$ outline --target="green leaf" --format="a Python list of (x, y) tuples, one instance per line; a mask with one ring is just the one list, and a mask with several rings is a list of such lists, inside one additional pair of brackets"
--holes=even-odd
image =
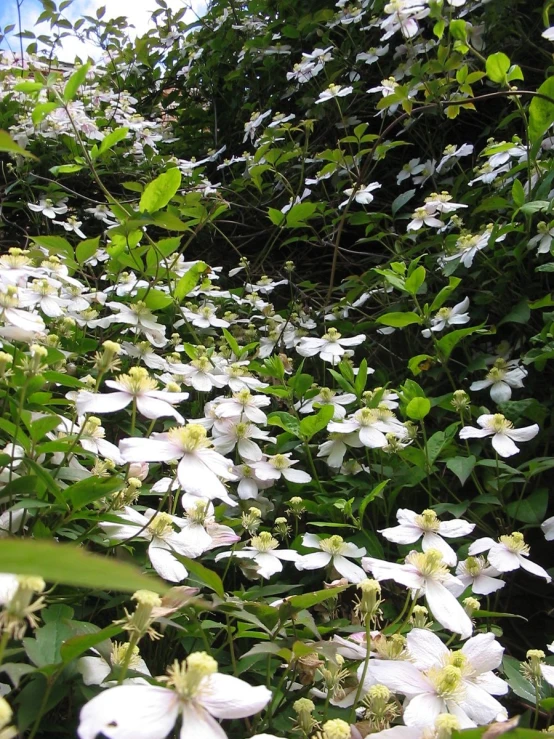
[(420, 354), (422, 355), (417, 355), (411, 358), (408, 363), (408, 367), (414, 376), (421, 374), (425, 369), (429, 369), (430, 363), (435, 358), (430, 355), (426, 354)]
[(426, 274), (426, 270), (423, 266), (419, 266), (405, 279), (405, 287), (406, 291), (412, 295), (416, 295), (416, 294), (423, 283), (425, 279)]
[(396, 197), (391, 206), (391, 212), (393, 216), (408, 202), (412, 199), (415, 194), (416, 190), (414, 189), (410, 189)]
[(516, 206), (519, 208), (524, 205), (525, 201), (525, 192), (522, 184), (520, 180), (516, 179), (513, 183), (512, 188), (512, 197)]
[(137, 291), (137, 299), (142, 300), (150, 311), (154, 311), (161, 310), (172, 304), (173, 298), (168, 294), (160, 290), (154, 289), (147, 290), (149, 289), (144, 288)]
[(268, 424), (277, 426), (299, 438), (301, 437), (300, 424), (296, 417), (289, 413), (282, 411), (278, 411), (270, 414), (268, 417)]
[(200, 262), (195, 264), (179, 279), (174, 292), (174, 296), (177, 301), (181, 301), (196, 287), (201, 275), (207, 267), (206, 263)]
[[(554, 102), (538, 97), (533, 97), (529, 107), (529, 137), (532, 144), (538, 143), (541, 139), (543, 135), (554, 121)], [(537, 90), (537, 92), (554, 100), (554, 75), (546, 79)]]
[(175, 553), (175, 557), (181, 562), (182, 562), (188, 571), (212, 590), (223, 599), (225, 596), (225, 590), (221, 578), (214, 572), (206, 567), (196, 560), (190, 559)]
[(304, 202), (295, 204), (286, 214), (285, 219), (285, 225), (290, 228), (294, 228), (304, 226), (306, 221), (314, 216), (318, 203)]
[(176, 168), (172, 168), (158, 177), (147, 185), (142, 193), (139, 205), (140, 212), (145, 212), (154, 213), (166, 206), (178, 190), (181, 184), (181, 174), (180, 170)]
[(148, 589), (160, 594), (166, 592), (167, 586), (159, 579), (142, 574), (138, 569), (124, 562), (96, 554), (90, 553), (81, 548), (67, 544), (60, 544), (43, 540), (0, 538), (0, 572), (16, 574), (41, 576), (48, 582), (86, 588), (132, 592), (142, 589)]
[(359, 508), (358, 515), (360, 528), (362, 528), (363, 519), (367, 506), (377, 497), (381, 497), (382, 492), (390, 480), (386, 479), (377, 484), (364, 498), (361, 503)]
[(35, 631), (35, 638), (27, 638), (23, 639), (23, 644), (26, 652), (29, 658), (37, 667), (41, 668), (59, 663), (61, 660), (60, 650), (63, 642), (72, 636), (72, 630), (70, 625), (66, 621), (60, 620), (47, 623)]
[(46, 248), (51, 255), (61, 256), (67, 265), (74, 269), (78, 266), (74, 257), (74, 251), (72, 246), (67, 239), (59, 236), (52, 236), (42, 235), (40, 236), (31, 236), (32, 241), (39, 246)]
[(436, 345), (442, 360), (447, 360), (450, 356), (452, 351), (458, 344), (461, 341), (466, 337), (478, 331), (483, 328), (484, 324), (480, 324), (479, 326), (471, 327), (454, 331), (446, 335), (439, 340)]
[(64, 497), (70, 502), (71, 506), (74, 510), (78, 510), (89, 504), (118, 490), (123, 486), (123, 481), (119, 478), (103, 478), (96, 476), (91, 476), (77, 482), (64, 490)]
[(34, 155), (24, 149), (17, 144), (13, 140), (9, 134), (5, 131), (0, 129), (0, 152), (7, 152), (20, 155), (24, 157), (34, 159), (38, 159)]
[(40, 103), (36, 105), (32, 112), (31, 118), (34, 126), (38, 126), (41, 121), (49, 114), (58, 107), (58, 104), (54, 102), (47, 102), (43, 103)]
[(29, 80), (16, 84), (13, 89), (16, 91), (25, 93), (25, 94), (37, 92), (42, 90), (44, 86), (41, 82), (35, 82)]
[(422, 420), (429, 414), (431, 407), (431, 403), (428, 398), (418, 397), (414, 397), (408, 404), (406, 408), (406, 413), (411, 420)]
[(533, 685), (526, 679), (522, 676), (520, 669), (520, 662), (513, 657), (505, 656), (503, 660), (503, 668), (508, 682), (515, 694), (534, 705), (535, 701), (535, 691)]
[(472, 455), (468, 457), (454, 457), (447, 460), (446, 463), (447, 468), (454, 473), (459, 480), (462, 486), (464, 485), (471, 474), (477, 461), (476, 457)]
[(76, 247), (75, 251), (75, 255), (78, 263), (81, 265), (88, 259), (94, 255), (99, 247), (100, 235), (95, 238), (92, 238), (81, 241)]
[(301, 434), (308, 442), (317, 433), (325, 428), (332, 419), (334, 414), (334, 407), (331, 405), (326, 405), (321, 407), (317, 414), (305, 417), (300, 421), (299, 428)]
[(511, 309), (507, 315), (499, 321), (497, 325), (499, 326), (505, 323), (515, 323), (524, 324), (528, 322), (531, 316), (528, 300), (524, 299)]
[(296, 595), (288, 597), (283, 606), (288, 606), (292, 608), (296, 611), (300, 610), (304, 610), (334, 597), (345, 590), (347, 586), (342, 586), (336, 587), (304, 594), (300, 595)]
[(100, 156), (110, 149), (114, 146), (121, 141), (125, 139), (129, 131), (128, 127), (119, 127), (104, 137), (100, 144), (98, 156)]
[(422, 320), (420, 316), (413, 312), (391, 312), (377, 318), (377, 322), (384, 325), (397, 328), (401, 328), (413, 324), (421, 324)]
[(87, 63), (78, 68), (70, 77), (65, 86), (63, 94), (63, 99), (65, 103), (72, 101), (75, 97), (79, 88), (85, 81), (87, 73), (90, 67), (90, 63)]
[(532, 214), (543, 211), (547, 211), (551, 205), (550, 201), (542, 200), (538, 200), (525, 203), (521, 208), (521, 212), (527, 215), (528, 214), (532, 215)]
[(538, 525), (544, 520), (548, 504), (548, 488), (539, 488), (531, 493), (529, 496), (521, 500), (514, 501), (506, 505), (506, 512), (516, 520), (525, 523)]
[(99, 629), (93, 633), (75, 636), (65, 640), (60, 647), (60, 656), (65, 664), (80, 656), (85, 652), (103, 642), (108, 640), (122, 632), (122, 627), (118, 625), (111, 625), (101, 630)]
[(511, 63), (509, 57), (500, 51), (489, 56), (486, 61), (486, 72), (488, 77), (494, 82), (501, 84), (506, 84), (506, 77)]

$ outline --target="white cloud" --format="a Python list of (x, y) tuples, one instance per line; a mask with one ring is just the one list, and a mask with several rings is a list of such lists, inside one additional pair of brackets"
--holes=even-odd
[[(150, 29), (155, 27), (151, 19), (151, 13), (160, 7), (153, 0), (77, 0), (65, 10), (64, 14), (73, 23), (83, 15), (96, 16), (96, 11), (103, 5), (106, 9), (103, 21), (122, 16), (127, 17), (130, 26), (128, 30), (131, 38), (145, 34)], [(61, 61), (72, 62), (78, 56), (85, 59), (89, 55), (97, 59), (100, 53), (93, 43), (83, 42), (74, 37), (65, 37), (59, 55)], [(36, 21), (42, 11), (42, 7), (34, 0), (24, 0), (22, 7), (22, 26), (24, 30), (31, 30), (37, 34), (49, 34), (49, 23), (35, 27)], [(174, 11), (187, 7), (183, 21), (190, 24), (206, 11), (206, 0), (166, 0), (168, 7)], [(15, 23), (16, 27), (10, 38), (11, 49), (17, 53), (20, 41), (12, 35), (17, 29), (16, 0), (13, 0), (13, 7), (7, 6), (0, 0), (0, 21), (4, 24)], [(25, 39), (24, 47), (30, 42)]]

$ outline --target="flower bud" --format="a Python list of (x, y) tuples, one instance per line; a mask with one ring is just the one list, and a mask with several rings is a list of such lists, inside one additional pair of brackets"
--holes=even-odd
[(351, 735), (351, 727), (347, 722), (341, 719), (332, 719), (324, 723), (323, 726), (322, 739), (350, 739)]
[(462, 412), (467, 409), (470, 405), (470, 398), (468, 394), (463, 390), (456, 390), (453, 394), (451, 404), (457, 411)]

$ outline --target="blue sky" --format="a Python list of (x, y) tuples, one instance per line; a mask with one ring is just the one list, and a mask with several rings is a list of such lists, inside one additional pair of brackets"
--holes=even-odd
[[(135, 33), (142, 34), (148, 30), (150, 13), (158, 7), (154, 0), (74, 0), (73, 4), (64, 11), (68, 19), (74, 21), (83, 14), (94, 15), (99, 7), (106, 6), (106, 12), (104, 19), (124, 15), (136, 29)], [(21, 11), (22, 15), (22, 25), (24, 30), (31, 30), (38, 34), (47, 34), (49, 29), (48, 23), (35, 28), (35, 23), (43, 9), (40, 0), (23, 0)], [(94, 47), (82, 44), (76, 39), (66, 39), (64, 43), (63, 52), (60, 56), (63, 61), (73, 61), (75, 54), (83, 57), (89, 54), (96, 56)], [(202, 14), (205, 6), (205, 0), (166, 0), (169, 7), (175, 10), (185, 7), (190, 8), (185, 17), (185, 22), (193, 22), (198, 14)], [(9, 24), (15, 23), (17, 32), (17, 0), (0, 0), (0, 26), (4, 27)], [(19, 39), (11, 37), (10, 42), (12, 49), (16, 51), (19, 47)], [(0, 48), (7, 48), (5, 41)], [(59, 4), (62, 0), (54, 0)]]

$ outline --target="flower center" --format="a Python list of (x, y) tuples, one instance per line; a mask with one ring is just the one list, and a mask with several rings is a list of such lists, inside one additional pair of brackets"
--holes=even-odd
[[(110, 658), (110, 660), (112, 667), (122, 665), (124, 662), (130, 647), (128, 643), (113, 642)], [(140, 665), (141, 660), (140, 656), (139, 647), (135, 645), (132, 649), (132, 655), (128, 665), (129, 669), (137, 669)]]
[(278, 470), (282, 470), (287, 469), (290, 465), (290, 461), (285, 455), (281, 454), (275, 454), (270, 461), (270, 462), (274, 468)]
[(499, 541), (511, 552), (518, 554), (528, 554), (530, 550), (529, 546), (525, 543), (523, 534), (520, 532), (516, 532), (512, 534), (500, 536)]
[(448, 320), (450, 317), (452, 313), (452, 308), (446, 307), (442, 307), (437, 313), (437, 317), (443, 320)]
[(163, 539), (165, 538), (174, 532), (172, 518), (168, 513), (157, 513), (151, 520), (147, 527), (148, 531), (155, 537)]
[(248, 389), (244, 388), (238, 392), (233, 394), (233, 398), (241, 405), (245, 407), (250, 404), (251, 400), (251, 394)]
[(207, 677), (217, 672), (218, 665), (216, 661), (205, 652), (197, 652), (190, 655), (185, 661), (180, 663), (176, 660), (173, 664), (167, 671), (168, 677), (165, 679), (169, 687), (174, 688), (181, 699), (186, 700), (194, 697), (198, 692), (202, 681)]
[(320, 398), (322, 403), (330, 403), (335, 395), (337, 395), (335, 391), (327, 387), (322, 387), (319, 392)]
[(504, 415), (500, 414), (494, 414), (492, 418), (486, 425), (496, 433), (501, 434), (505, 433), (508, 430), (513, 428), (513, 423), (506, 419)]
[(8, 286), (5, 292), (0, 292), (0, 307), (5, 308), (12, 308), (17, 306), (18, 304), (17, 288), (13, 286)]
[(462, 674), (461, 669), (453, 665), (448, 665), (443, 668), (431, 668), (427, 675), (435, 688), (437, 695), (445, 700), (458, 700), (463, 697), (464, 689), (462, 679)]
[(406, 562), (412, 565), (420, 572), (423, 577), (435, 580), (443, 580), (448, 574), (448, 569), (443, 563), (443, 558), (441, 552), (435, 549), (431, 549), (424, 553), (414, 552), (410, 552), (406, 558)]
[(251, 425), (246, 422), (240, 422), (235, 425), (235, 434), (237, 439), (245, 439), (249, 438), (251, 431)]
[(140, 367), (132, 367), (127, 374), (120, 375), (116, 378), (119, 383), (123, 385), (128, 392), (134, 395), (139, 395), (139, 394), (154, 390), (158, 387), (158, 383), (150, 377), (146, 368)]
[(494, 383), (500, 382), (504, 380), (506, 374), (506, 370), (495, 366), (489, 371), (487, 375), (487, 379), (492, 381)]
[(251, 541), (252, 547), (260, 552), (267, 552), (274, 549), (278, 548), (278, 541), (268, 532), (262, 532), (257, 536), (253, 537)]
[(233, 363), (229, 368), (229, 375), (232, 377), (240, 377), (245, 376), (248, 374), (245, 368), (241, 366), (241, 365), (237, 363)]
[(354, 418), (359, 422), (360, 426), (366, 427), (374, 425), (378, 420), (378, 414), (376, 409), (368, 408), (363, 408), (355, 413)]
[(335, 555), (340, 554), (342, 548), (344, 543), (344, 539), (338, 535), (334, 535), (329, 538), (321, 541), (320, 542), (320, 546), (321, 550), (330, 554)]
[(199, 500), (193, 507), (187, 510), (187, 517), (193, 522), (197, 524), (204, 525), (207, 515), (207, 509), (208, 505), (206, 502)]
[(207, 438), (207, 432), (205, 428), (198, 424), (190, 424), (184, 427), (173, 428), (168, 431), (168, 438), (173, 442), (181, 446), (184, 452), (193, 452), (211, 446), (211, 442)]
[(483, 558), (469, 556), (464, 563), (463, 568), (471, 577), (477, 577), (482, 571), (484, 567), (484, 562)]
[(324, 334), (323, 339), (329, 342), (336, 342), (341, 338), (341, 334), (333, 327), (332, 327)]
[(440, 523), (438, 519), (435, 511), (429, 509), (425, 509), (421, 515), (416, 516), (415, 522), (421, 529), (427, 532), (434, 532), (438, 531), (440, 527)]
[(191, 364), (197, 369), (201, 372), (206, 373), (210, 371), (213, 367), (208, 357), (204, 355), (196, 359), (192, 360)]

